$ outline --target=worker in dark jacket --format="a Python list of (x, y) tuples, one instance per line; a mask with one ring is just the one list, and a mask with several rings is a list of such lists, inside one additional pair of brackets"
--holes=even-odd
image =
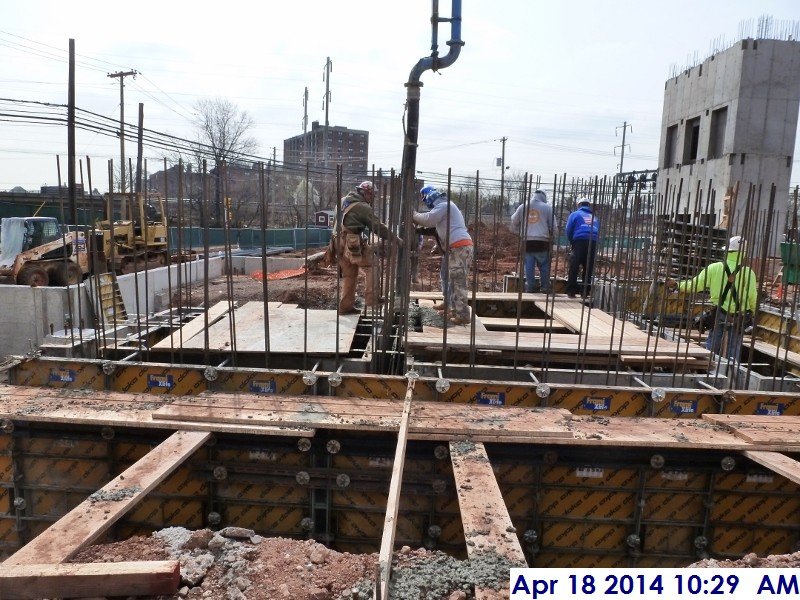
[(583, 271), (583, 283), (581, 294), (584, 299), (589, 292), (591, 284), (600, 225), (599, 221), (592, 211), (591, 202), (588, 198), (581, 198), (577, 203), (577, 209), (569, 215), (566, 227), (566, 235), (571, 245), (571, 252), (567, 284), (567, 293), (570, 298), (574, 298), (578, 290), (577, 278), (579, 269)]
[(394, 235), (373, 213), (372, 204), (374, 197), (374, 188), (372, 182), (364, 181), (342, 199), (340, 212), (336, 216), (332, 240), (336, 253), (337, 262), (343, 279), (339, 309), (339, 314), (351, 314), (361, 312), (355, 306), (355, 292), (359, 269), (365, 274), (365, 306), (376, 307), (378, 300), (375, 295), (375, 280), (373, 271), (374, 249), (370, 242), (371, 234), (376, 234), (383, 239), (393, 239), (398, 245), (402, 245), (402, 239)]

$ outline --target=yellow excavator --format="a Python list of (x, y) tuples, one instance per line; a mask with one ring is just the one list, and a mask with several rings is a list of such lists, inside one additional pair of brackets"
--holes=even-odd
[(144, 194), (132, 194), (109, 193), (105, 195), (105, 209), (106, 219), (96, 224), (94, 249), (96, 253), (95, 260), (108, 265), (108, 270), (121, 274), (133, 272), (142, 269), (147, 262), (157, 266), (166, 265), (168, 256), (167, 225), (163, 199), (159, 197), (149, 199), (156, 202), (156, 206), (146, 200)]
[(11, 277), (16, 284), (36, 286), (59, 285), (74, 285), (81, 282), (90, 269), (90, 264), (85, 233), (81, 231), (69, 231), (64, 229), (54, 217), (10, 217), (0, 220), (0, 277)]

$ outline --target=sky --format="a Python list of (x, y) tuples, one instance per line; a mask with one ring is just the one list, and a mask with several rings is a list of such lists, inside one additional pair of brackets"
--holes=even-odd
[[(144, 103), (144, 127), (194, 140), (193, 108), (200, 99), (224, 97), (254, 117), (258, 156), (282, 158), (283, 140), (302, 133), (304, 88), (309, 90), (308, 119), (324, 122), (324, 65), (331, 58), (329, 124), (370, 131), (369, 162), (380, 169), (401, 167), (406, 80), (418, 60), (431, 54), (430, 0), (294, 0), (290, 2), (159, 2), (140, 0), (121, 14), (113, 4), (91, 0), (76, 2), (30, 0), (5, 4), (0, 22), (0, 98), (67, 104), (68, 39), (76, 40), (76, 106), (117, 120), (120, 114), (119, 80), (107, 74), (136, 69), (138, 76), (125, 79), (125, 121), (136, 123), (139, 102)], [(450, 68), (422, 74), (417, 170), (421, 172), (500, 178), (498, 165), (504, 137), (506, 175), (529, 173), (551, 181), (555, 173), (578, 177), (612, 174), (620, 169), (623, 126), (626, 122), (624, 171), (657, 168), (664, 84), (671, 75), (738, 41), (742, 25), (769, 14), (775, 22), (800, 20), (798, 0), (675, 0), (671, 2), (612, 0), (462, 0), (462, 53)], [(60, 155), (66, 180), (66, 128), (0, 119), (0, 190), (20, 186), (32, 190), (57, 183), (56, 155)], [(79, 130), (76, 143), (77, 157), (90, 157), (96, 173), (109, 158), (119, 159), (119, 142), (115, 138)], [(447, 54), (450, 25), (439, 25), (439, 55)], [(145, 148), (149, 171), (157, 170), (164, 153)], [(440, 0), (440, 16), (450, 16), (451, 1)], [(108, 187), (96, 174), (93, 185), (103, 191)], [(800, 182), (797, 159), (791, 185)], [(135, 157), (136, 145), (128, 144), (125, 155)], [(0, 114), (11, 106), (0, 100)]]

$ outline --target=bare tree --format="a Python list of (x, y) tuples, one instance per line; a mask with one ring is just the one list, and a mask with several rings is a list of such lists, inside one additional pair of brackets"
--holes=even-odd
[(223, 172), (227, 164), (241, 160), (245, 154), (252, 154), (259, 148), (256, 139), (248, 134), (256, 123), (248, 113), (226, 99), (218, 97), (213, 99), (201, 99), (195, 105), (195, 123), (198, 135), (198, 142), (210, 146), (213, 155), (214, 167), (212, 171), (215, 184), (214, 219), (215, 225), (219, 227), (222, 223), (221, 216)]

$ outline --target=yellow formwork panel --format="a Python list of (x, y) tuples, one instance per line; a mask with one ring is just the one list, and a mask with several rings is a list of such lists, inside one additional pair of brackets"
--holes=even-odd
[(532, 485), (535, 483), (537, 474), (537, 467), (530, 465), (522, 465), (492, 461), (492, 465), (495, 476), (498, 482), (502, 482), (502, 485)]
[(26, 510), (26, 514), (32, 516), (43, 516), (58, 517), (62, 516), (87, 499), (91, 492), (87, 493), (71, 493), (67, 491), (46, 490), (39, 489), (35, 490), (29, 490), (27, 494), (28, 506)]
[(196, 529), (201, 528), (205, 525), (206, 517), (204, 513), (204, 502), (205, 496), (200, 496), (191, 499), (185, 498), (177, 499), (164, 499), (162, 507), (163, 521), (166, 526), (181, 526), (190, 529)]
[(703, 472), (695, 471), (690, 471), (683, 469), (671, 469), (667, 466), (659, 470), (652, 470), (646, 473), (645, 485), (648, 489), (648, 493), (658, 493), (662, 490), (669, 490), (673, 493), (679, 493), (680, 491), (689, 490), (702, 491), (706, 489), (708, 485), (708, 474)]
[(686, 554), (690, 555), (695, 549), (694, 544), (694, 540), (698, 533), (698, 526), (676, 526), (678, 525), (665, 526), (645, 525), (643, 531), (642, 548), (645, 553)]
[(167, 525), (164, 519), (164, 500), (148, 495), (133, 507), (126, 516), (125, 520), (135, 522), (138, 524), (144, 524), (148, 527), (154, 529), (159, 529)]
[(620, 568), (629, 566), (631, 560), (628, 556), (622, 555), (588, 555), (579, 551), (573, 552), (555, 553), (543, 551), (535, 556), (530, 566), (537, 568)]
[(196, 476), (192, 471), (190, 467), (183, 465), (170, 474), (156, 489), (156, 493), (164, 495), (192, 495), (197, 496), (207, 493), (207, 482)]
[[(0, 544), (9, 545), (19, 548), (21, 543), (16, 527), (16, 522), (13, 516), (6, 518), (0, 518)], [(0, 555), (1, 557), (4, 551), (0, 550)], [(7, 553), (10, 555), (11, 551)]]
[(385, 511), (388, 499), (387, 496), (388, 488), (386, 492), (372, 491), (360, 491), (351, 486), (337, 490), (331, 492), (331, 504), (334, 509), (347, 509), (353, 507), (364, 507), (374, 510)]
[(294, 395), (302, 395), (309, 393), (309, 387), (303, 382), (301, 373), (291, 372), (278, 372), (248, 371), (234, 372), (226, 370), (219, 372), (218, 378), (213, 382), (213, 390), (228, 393), (269, 394)]
[(735, 400), (725, 403), (724, 413), (729, 414), (752, 415), (767, 415), (778, 416), (782, 415), (793, 416), (800, 415), (800, 398), (788, 396), (788, 395), (777, 397), (762, 393), (736, 393)]
[(27, 386), (101, 390), (105, 389), (105, 379), (100, 362), (89, 362), (77, 361), (73, 362), (57, 361), (49, 361), (45, 359), (39, 359), (32, 361), (25, 361), (14, 367), (11, 381), (16, 385)]
[(336, 518), (336, 535), (346, 537), (380, 539), (382, 535), (384, 520), (384, 513), (380, 512), (373, 512), (354, 510), (348, 510), (340, 509), (335, 512)]
[(535, 388), (516, 384), (474, 383), (466, 383), (452, 382), (447, 392), (439, 394), (439, 400), (447, 402), (503, 406), (514, 406), (535, 407), (540, 405), (541, 401), (535, 393)]
[[(610, 550), (624, 548), (626, 538), (629, 533), (628, 526), (621, 524), (594, 523), (581, 521), (559, 521), (545, 523), (542, 528), (542, 547), (547, 548), (564, 548), (598, 550)], [(580, 515), (570, 515), (576, 517)]]
[(441, 514), (437, 515), (437, 521), (435, 524), (439, 525), (442, 531), (440, 538), (441, 543), (453, 545), (461, 545), (465, 544), (465, 539), (462, 519), (460, 513)]
[(302, 503), (308, 500), (309, 489), (295, 484), (283, 484), (242, 482), (233, 480), (219, 481), (216, 488), (215, 497), (224, 504), (228, 502), (234, 502), (259, 501), (273, 503)]
[(515, 517), (526, 517), (534, 513), (536, 506), (536, 495), (532, 492), (530, 488), (522, 487), (513, 487), (501, 486), (501, 492), (510, 516)]
[(685, 557), (649, 556), (645, 555), (636, 559), (635, 566), (638, 568), (680, 568), (685, 567), (699, 560), (695, 555), (690, 554)]
[(647, 393), (635, 390), (621, 389), (612, 389), (608, 387), (578, 388), (565, 388), (554, 389), (547, 401), (547, 406), (565, 409), (577, 415), (622, 416), (646, 416), (649, 397)]
[[(335, 390), (335, 396), (395, 399), (404, 399), (407, 391), (408, 383), (405, 378), (373, 375), (343, 375), (342, 382)], [(422, 385), (419, 390), (415, 387), (414, 397), (423, 400), (432, 400), (436, 398), (431, 396), (428, 386)]]
[(306, 515), (306, 510), (298, 507), (286, 506), (255, 506), (250, 504), (224, 503), (223, 524), (248, 528), (258, 532), (274, 535), (297, 535), (302, 534), (301, 521)]
[(101, 439), (98, 432), (98, 440), (75, 440), (64, 437), (20, 438), (18, 443), (20, 452), (26, 454), (41, 454), (56, 457), (92, 458), (105, 459), (108, 454), (108, 447), (107, 442)]
[(207, 390), (207, 383), (204, 378), (202, 370), (198, 368), (192, 368), (150, 365), (133, 365), (127, 366), (117, 365), (116, 369), (110, 378), (110, 387), (112, 391), (134, 393), (166, 394), (177, 395), (190, 395), (202, 393)]
[(760, 524), (772, 523), (777, 524), (797, 524), (800, 507), (800, 497), (780, 497), (762, 496), (755, 493), (748, 493), (743, 491), (742, 493), (729, 492), (725, 493), (715, 493), (713, 497), (713, 508), (711, 512), (711, 521), (718, 521)]
[[(712, 497), (713, 505), (711, 516), (712, 521), (736, 521), (744, 523), (763, 523), (787, 525), (798, 525), (799, 520), (797, 516), (800, 508), (800, 496), (797, 484), (783, 477), (769, 473), (756, 476), (737, 473), (730, 473), (717, 476)], [(764, 492), (781, 492), (783, 495), (768, 495)]]
[(781, 530), (777, 530), (774, 528), (760, 528), (753, 531), (753, 535), (752, 548), (747, 552), (754, 552), (760, 556), (776, 554), (788, 554), (795, 551), (795, 544), (797, 532), (785, 529)]
[(423, 529), (427, 520), (422, 515), (416, 514), (411, 515), (405, 514), (401, 511), (396, 522), (396, 539), (416, 540), (421, 544), (426, 533)]
[(26, 485), (36, 484), (59, 487), (65, 490), (77, 487), (88, 488), (94, 490), (100, 488), (112, 478), (109, 473), (107, 462), (94, 459), (71, 459), (32, 457), (25, 456), (19, 461)]
[(646, 520), (692, 522), (702, 521), (705, 510), (705, 496), (698, 494), (692, 494), (673, 492), (666, 492), (662, 493), (648, 493), (645, 497), (645, 503), (642, 517)]

